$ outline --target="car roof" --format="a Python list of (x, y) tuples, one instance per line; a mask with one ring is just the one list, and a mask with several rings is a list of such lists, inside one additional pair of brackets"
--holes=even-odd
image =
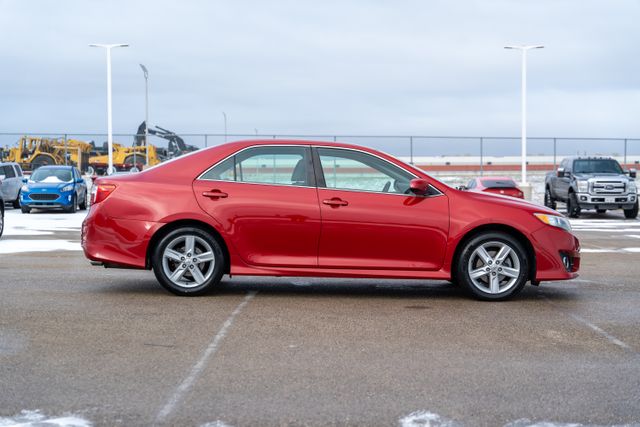
[(477, 178), (482, 181), (489, 180), (504, 180), (515, 181), (512, 177), (500, 176), (485, 176)]
[(572, 160), (616, 160), (612, 157), (608, 156), (568, 156), (565, 158)]
[(42, 169), (53, 169), (51, 168), (60, 169), (68, 169), (70, 170), (74, 168), (74, 166), (62, 165), (44, 165), (39, 167), (35, 170)]

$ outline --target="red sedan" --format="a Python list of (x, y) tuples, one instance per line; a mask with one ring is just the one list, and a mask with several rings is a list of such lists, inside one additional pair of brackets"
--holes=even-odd
[(523, 193), (517, 186), (517, 185), (513, 179), (508, 177), (478, 177), (473, 179), (467, 184), (466, 188), (471, 191), (484, 192), (508, 196), (523, 199), (524, 197)]
[(475, 297), (490, 300), (505, 299), (519, 292), (526, 283), (576, 278), (580, 260), (579, 243), (566, 219), (553, 210), (526, 202), (453, 189), (414, 167), (381, 152), (358, 146), (326, 142), (255, 140), (225, 144), (185, 155), (137, 174), (99, 178), (94, 184), (91, 208), (82, 228), (82, 245), (86, 256), (97, 266), (152, 269), (161, 285), (177, 295), (200, 295), (219, 284), (224, 274), (243, 275), (438, 279), (461, 283)]

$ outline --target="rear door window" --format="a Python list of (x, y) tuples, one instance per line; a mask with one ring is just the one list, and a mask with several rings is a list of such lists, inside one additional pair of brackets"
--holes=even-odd
[(5, 165), (3, 168), (5, 177), (8, 178), (12, 178), (16, 177), (16, 173), (12, 165)]

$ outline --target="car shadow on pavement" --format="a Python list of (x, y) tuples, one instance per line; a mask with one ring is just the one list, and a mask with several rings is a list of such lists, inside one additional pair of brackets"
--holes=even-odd
[[(350, 279), (327, 279), (292, 277), (288, 278), (242, 277), (231, 278), (226, 277), (216, 289), (199, 298), (208, 298), (227, 295), (239, 295), (254, 291), (263, 296), (273, 296), (304, 297), (312, 295), (316, 297), (333, 297), (337, 296), (360, 297), (399, 298), (458, 299), (473, 300), (465, 290), (446, 281)], [(172, 294), (162, 288), (155, 280), (150, 278), (149, 280), (136, 279), (135, 281), (123, 280), (94, 289), (95, 292), (113, 294), (133, 295), (131, 294), (164, 296), (171, 298)], [(577, 294), (557, 287), (553, 289), (526, 285), (522, 292), (512, 299), (515, 301), (538, 301), (542, 298), (553, 300), (575, 300), (581, 298)]]

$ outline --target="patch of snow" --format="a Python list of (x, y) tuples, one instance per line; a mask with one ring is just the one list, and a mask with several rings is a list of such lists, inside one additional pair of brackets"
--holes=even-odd
[(0, 254), (7, 254), (27, 252), (34, 252), (65, 251), (78, 251), (82, 250), (80, 243), (66, 240), (34, 240), (4, 239), (0, 239)]
[(92, 423), (84, 419), (77, 416), (71, 415), (60, 417), (48, 418), (38, 410), (22, 410), (21, 413), (12, 417), (0, 417), (0, 427), (91, 427)]
[(451, 419), (444, 418), (437, 414), (427, 411), (416, 411), (403, 417), (399, 421), (400, 427), (459, 427), (463, 425)]

